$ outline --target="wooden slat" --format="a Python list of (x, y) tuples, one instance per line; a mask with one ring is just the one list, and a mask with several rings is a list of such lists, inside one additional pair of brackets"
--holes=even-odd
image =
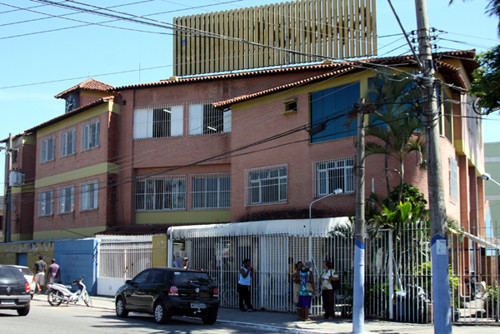
[(332, 33), (334, 40), (333, 46), (334, 50), (334, 58), (338, 59), (339, 57), (339, 51), (341, 42), (339, 42), (340, 31), (341, 31), (339, 24), (340, 24), (340, 16), (342, 15), (338, 15), (338, 11), (337, 0), (333, 0), (333, 24), (334, 30)]
[[(373, 21), (371, 17), (370, 20), (370, 28), (372, 28), (372, 31), (370, 35), (373, 46), (372, 50), (370, 50), (369, 55), (377, 55), (377, 37), (376, 19), (375, 21), (376, 15), (376, 0), (372, 0), (371, 11), (367, 11), (367, 13), (373, 12), (372, 13)], [(370, 17), (369, 15), (368, 13), (368, 17)]]
[[(367, 41), (368, 43), (367, 36), (367, 31), (366, 20), (365, 15), (361, 15), (360, 28), (361, 26), (361, 33), (360, 37), (361, 41), (361, 54), (359, 55), (366, 55), (367, 53)], [(367, 0), (362, 0), (361, 3), (361, 13), (366, 13), (366, 4)]]
[[(215, 57), (214, 68), (214, 72), (218, 72), (222, 71), (221, 64), (221, 41), (219, 38), (215, 38)], [(215, 22), (214, 26), (215, 30), (215, 35), (220, 34), (220, 18), (221, 14), (222, 13), (218, 12), (215, 15)]]
[(182, 58), (179, 54), (179, 49), (177, 44), (178, 44), (180, 39), (179, 38), (178, 34), (179, 34), (178, 30), (174, 28), (176, 27), (178, 18), (174, 18), (173, 21), (174, 26), (173, 43), (174, 64), (173, 69), (173, 73), (174, 77), (178, 73), (180, 72), (178, 68), (178, 60), (182, 59)]
[[(248, 41), (249, 39), (249, 34), (251, 27), (253, 27), (250, 23), (250, 10), (248, 9), (243, 10), (243, 11), (245, 26), (249, 28), (242, 29), (243, 31), (244, 40)], [(249, 56), (250, 50), (248, 43), (244, 43), (243, 48), (244, 63), (244, 68), (250, 68), (249, 62), (250, 54)]]

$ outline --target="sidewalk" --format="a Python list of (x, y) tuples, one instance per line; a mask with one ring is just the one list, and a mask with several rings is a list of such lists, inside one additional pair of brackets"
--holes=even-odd
[[(296, 320), (296, 314), (260, 311), (254, 312), (242, 312), (236, 309), (220, 308), (217, 322), (225, 324), (228, 326), (242, 328), (252, 328), (264, 332), (313, 334), (320, 333), (352, 333), (353, 328), (351, 319), (339, 318), (332, 320), (324, 320), (319, 317), (311, 317), (312, 321), (305, 322)], [(417, 324), (372, 320), (365, 320), (365, 332), (392, 334), (431, 334), (435, 332), (432, 324)], [(500, 333), (500, 326), (487, 326), (483, 325), (471, 326), (458, 326), (453, 326), (453, 334), (467, 334), (480, 332), (482, 334), (496, 334)], [(114, 300), (112, 297), (92, 296), (93, 306), (96, 307), (114, 310)]]

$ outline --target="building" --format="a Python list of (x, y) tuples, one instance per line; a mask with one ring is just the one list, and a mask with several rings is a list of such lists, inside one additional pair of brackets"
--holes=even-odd
[[(315, 215), (322, 217), (351, 215), (354, 211), (354, 130), (345, 128), (346, 116), (329, 123), (324, 133), (310, 134), (310, 123), (328, 113), (330, 104), (337, 103), (336, 109), (345, 112), (361, 97), (366, 97), (369, 78), (374, 76), (377, 68), (387, 65), (409, 72), (415, 65), (411, 56), (370, 59), (362, 61), (287, 67), (246, 72), (170, 79), (158, 82), (113, 88), (92, 78), (57, 95), (66, 100), (66, 113), (26, 131), (21, 138), (31, 138), (30, 151), (26, 148), (18, 153), (28, 165), (14, 165), (14, 169), (26, 170), (28, 182), (22, 187), (34, 189), (34, 201), (22, 200), (16, 209), (33, 214), (33, 239), (91, 236), (102, 231), (149, 233), (164, 229), (169, 225), (218, 223), (268, 219), (305, 218), (311, 201), (340, 187), (343, 195), (323, 200), (315, 206)], [(438, 75), (445, 84), (442, 91), (441, 143), (448, 214), (460, 225), (476, 234), (478, 221), (484, 221), (482, 174), (484, 170), (480, 120), (464, 117), (472, 113), (467, 95), (449, 86), (468, 87), (475, 64), (472, 51), (458, 51), (436, 55)], [(383, 193), (384, 184), (383, 156), (372, 156), (367, 159), (367, 192)], [(405, 160), (405, 181), (427, 193), (426, 172), (417, 166), (414, 158)], [(397, 164), (391, 166), (391, 187), (397, 183)], [(17, 240), (24, 239), (31, 234), (14, 231)]]

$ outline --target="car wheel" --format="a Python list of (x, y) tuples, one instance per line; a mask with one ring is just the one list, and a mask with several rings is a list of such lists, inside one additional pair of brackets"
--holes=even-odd
[(157, 302), (154, 308), (154, 318), (157, 323), (165, 323), (168, 321), (169, 317), (166, 312), (166, 310), (164, 304), (161, 302)]
[(17, 312), (19, 316), (24, 316), (28, 315), (28, 314), (30, 310), (30, 306), (29, 303), (26, 307), (19, 309), (17, 309)]
[(117, 299), (115, 305), (116, 315), (119, 317), (126, 317), (128, 316), (128, 312), (125, 308), (125, 304), (122, 298), (121, 297)]
[(217, 316), (211, 316), (209, 317), (204, 317), (202, 318), (202, 322), (207, 325), (212, 325), (216, 322), (217, 318)]
[(48, 301), (51, 306), (58, 306), (62, 303), (63, 299), (62, 293), (58, 291), (54, 290), (50, 290), (48, 294)]

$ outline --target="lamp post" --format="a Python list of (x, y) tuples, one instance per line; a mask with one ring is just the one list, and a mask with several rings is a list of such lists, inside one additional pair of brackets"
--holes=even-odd
[(309, 206), (309, 242), (308, 244), (309, 248), (308, 253), (309, 251), (309, 261), (313, 262), (312, 261), (312, 218), (311, 214), (312, 206), (315, 203), (328, 197), (340, 194), (344, 191), (343, 190), (339, 188), (337, 188), (331, 193), (323, 196), (317, 199), (312, 201)]
[[(499, 276), (500, 270), (500, 251), (497, 247), (496, 249), (497, 261), (497, 274), (496, 272), (497, 280), (497, 287), (500, 286), (500, 274)], [(486, 181), (491, 181), (497, 185), (500, 186), (499, 182), (493, 179), (489, 173), (483, 173), (481, 176), (482, 179)], [(497, 317), (500, 316), (500, 305), (498, 302), (497, 304), (497, 308), (496, 312)], [(500, 300), (500, 289), (497, 289), (497, 300)]]

